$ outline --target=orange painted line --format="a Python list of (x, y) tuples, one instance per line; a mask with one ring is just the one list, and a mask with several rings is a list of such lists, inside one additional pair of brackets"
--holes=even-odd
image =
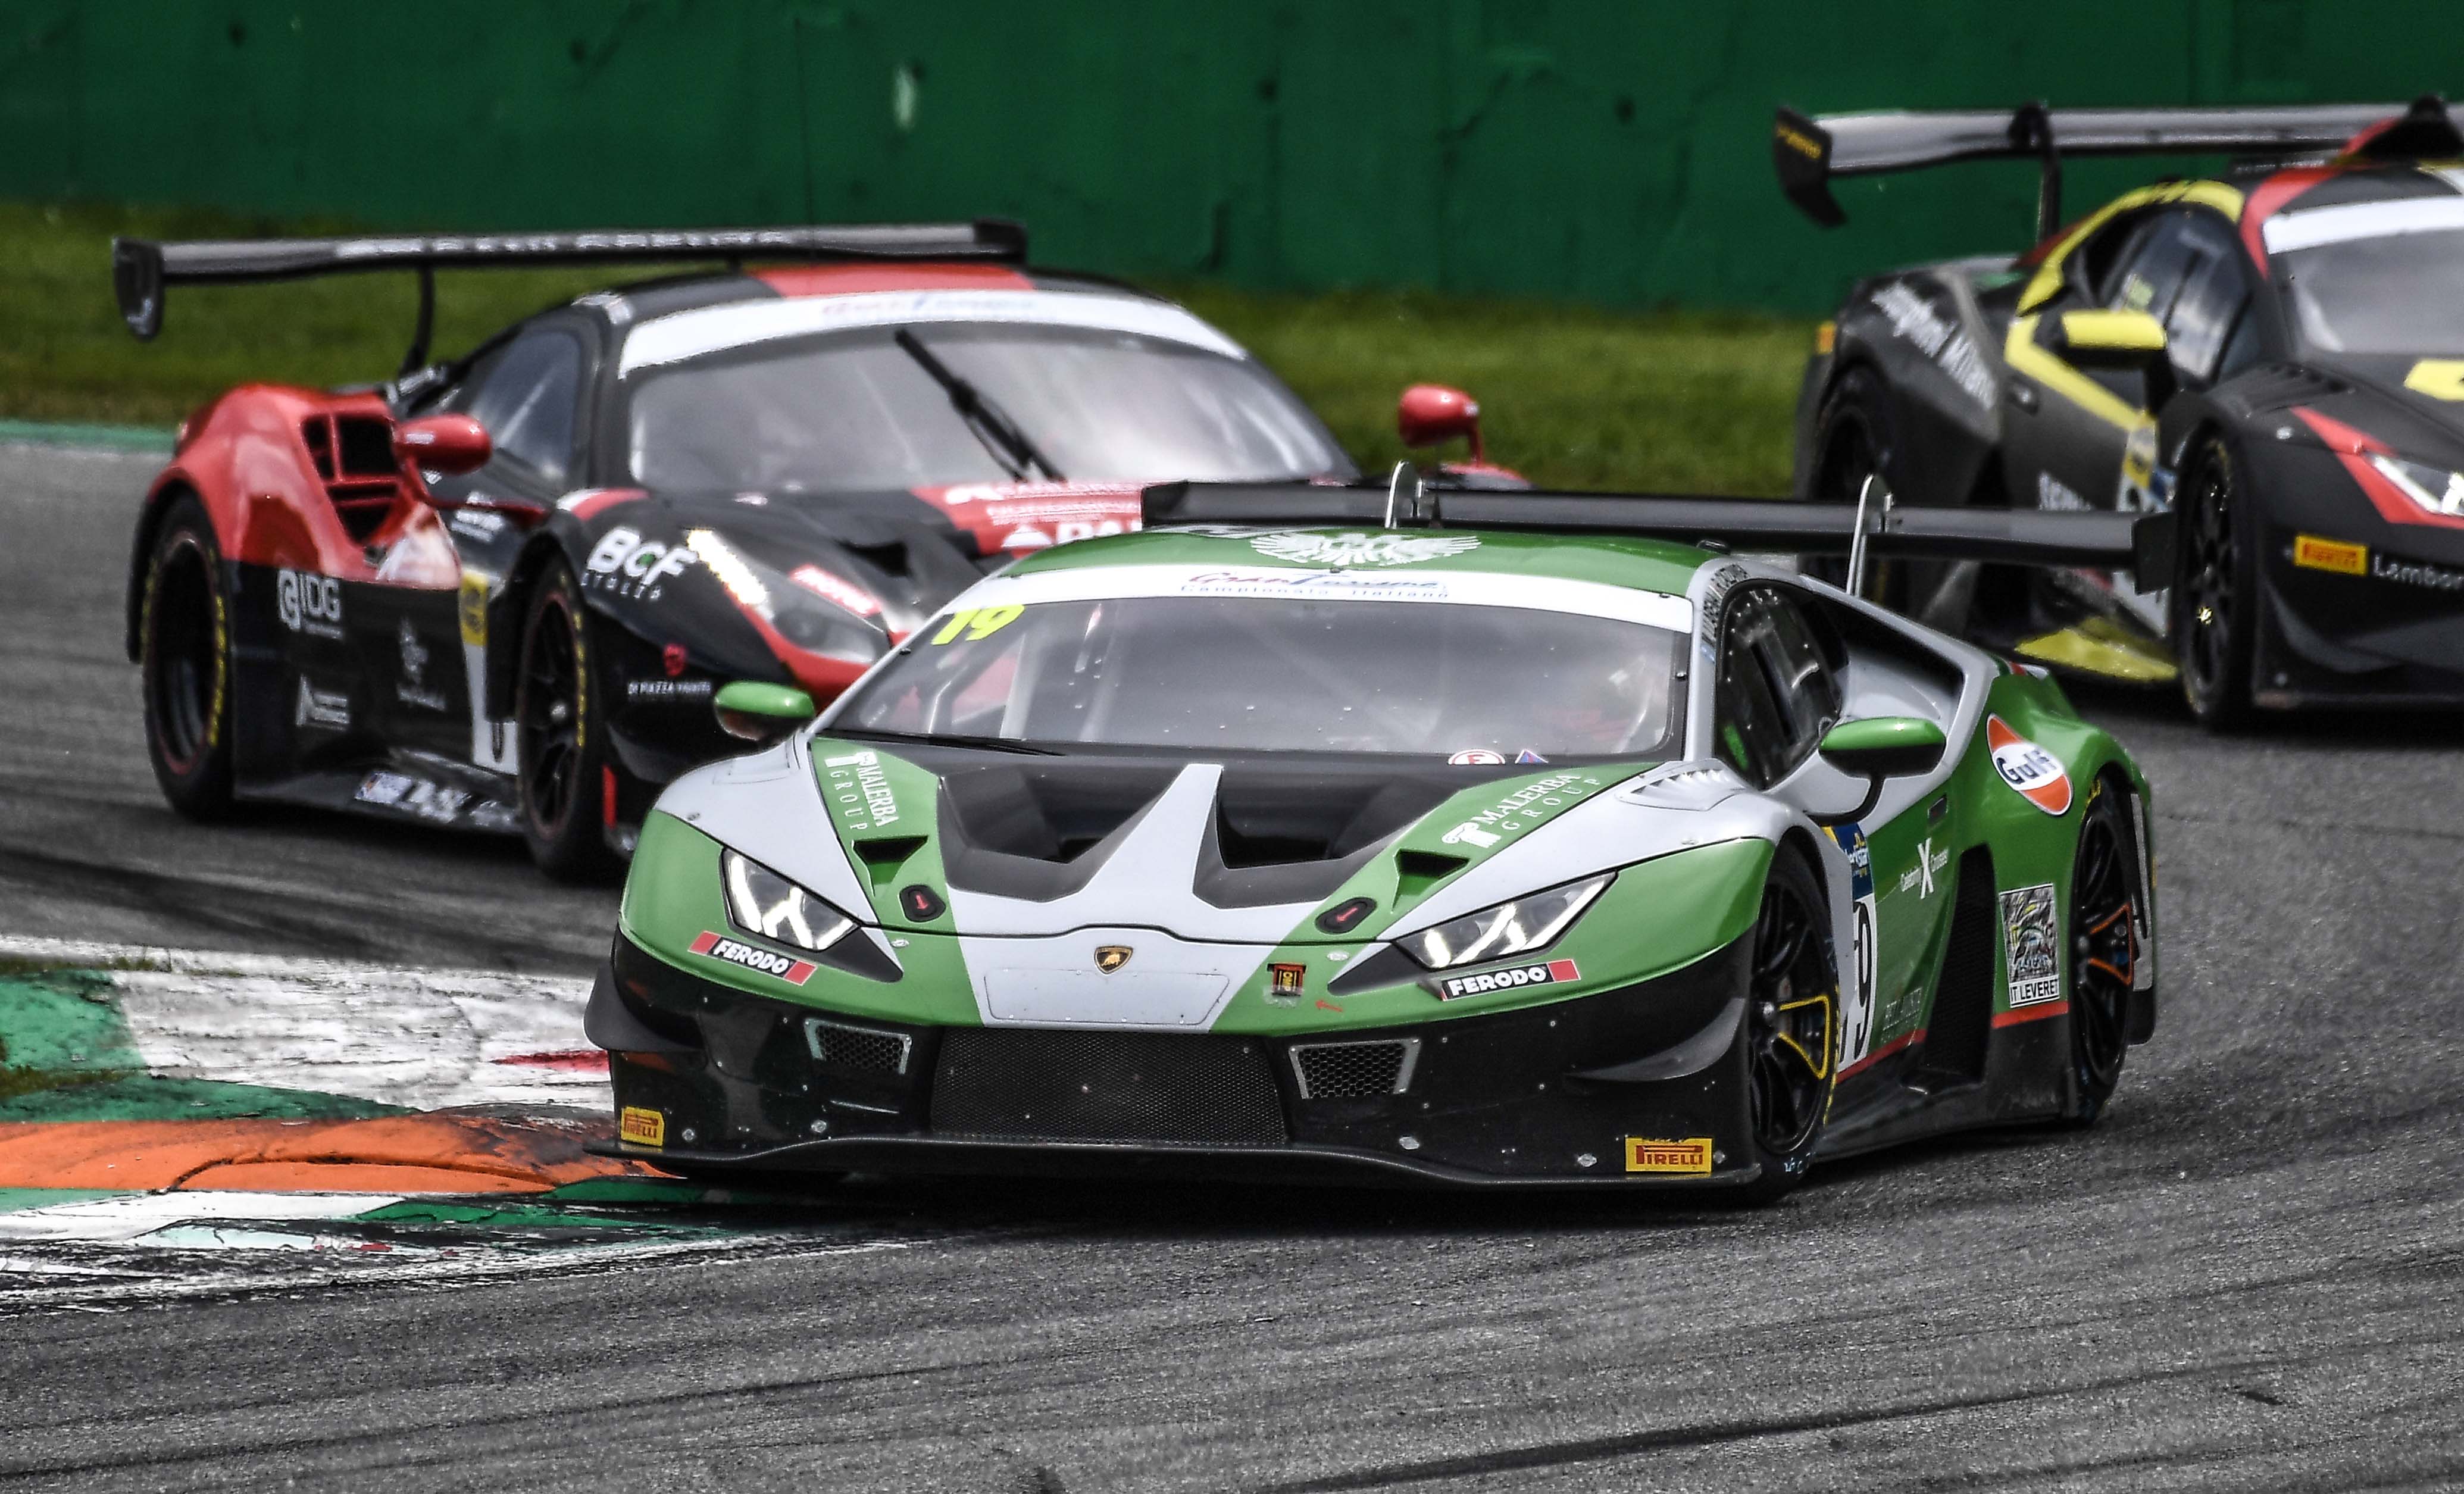
[(305, 1122), (266, 1119), (0, 1124), (0, 1186), (148, 1191), (174, 1189), (343, 1192), (533, 1193), (595, 1177), (662, 1175), (643, 1162), (588, 1154), (583, 1145), (598, 1135), (596, 1129), (565, 1123), (446, 1114), (421, 1114), (332, 1122)]
[(2009, 1010), (1994, 1016), (1992, 1025), (1996, 1029), (2035, 1021), (2068, 1014), (2070, 1003), (2066, 1000), (2057, 1000)]

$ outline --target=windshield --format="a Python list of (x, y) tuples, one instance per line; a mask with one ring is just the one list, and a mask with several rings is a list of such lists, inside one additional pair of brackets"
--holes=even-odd
[(902, 735), (992, 737), (1045, 744), (1176, 747), (1203, 752), (1324, 752), (1429, 756), (1493, 753), (1475, 761), (1673, 755), (1681, 634), (1626, 621), (1519, 607), (1417, 603), (1162, 596), (1049, 603), (961, 612), (921, 633), (850, 696), (831, 727)]
[[(682, 491), (818, 492), (907, 489), (1009, 480), (1020, 474), (1000, 442), (961, 413), (927, 363), (894, 342), (894, 329), (879, 328), (739, 348), (690, 363), (653, 366), (628, 378), (627, 438), (632, 479), (647, 487)], [(912, 329), (936, 362), (993, 406), (1051, 467), (1074, 481), (1259, 480), (1354, 474), (1315, 417), (1259, 364), (1159, 339), (1080, 328), (935, 322)]]
[(2272, 255), (2272, 263), (2301, 341), (2315, 349), (2329, 353), (2407, 354), (2453, 351), (2464, 347), (2464, 227), (2437, 231), (2342, 239)]

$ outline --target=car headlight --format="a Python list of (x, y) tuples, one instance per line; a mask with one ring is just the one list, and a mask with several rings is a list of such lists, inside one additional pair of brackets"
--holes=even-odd
[(687, 534), (691, 548), (739, 604), (772, 625), (787, 642), (809, 652), (855, 664), (869, 664), (887, 650), (889, 640), (878, 620), (882, 604), (853, 583), (807, 563), (790, 576), (747, 556), (711, 530), (695, 528)]
[(739, 930), (770, 940), (817, 953), (827, 949), (853, 930), (856, 922), (828, 902), (732, 849), (722, 851), (721, 864), (730, 918)]
[(1442, 923), (1396, 940), (1403, 950), (1426, 969), (1438, 970), (1529, 953), (1551, 945), (1614, 879), (1612, 872), (1529, 895)]
[(2444, 516), (2464, 516), (2464, 473), (2375, 453), (2368, 458), (2375, 469), (2426, 512)]

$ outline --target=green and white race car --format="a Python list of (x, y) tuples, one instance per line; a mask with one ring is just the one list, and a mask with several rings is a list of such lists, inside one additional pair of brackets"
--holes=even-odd
[[(1723, 1186), (1776, 1195), (1824, 1158), (1965, 1127), (2095, 1119), (2157, 1007), (2146, 784), (2130, 758), (2045, 679), (1775, 564), (1634, 534), (1636, 528), (1752, 534), (1777, 505), (1678, 503), (1668, 526), (1629, 522), (1652, 499), (1445, 494), (1446, 523), (1474, 509), (1482, 527), (1408, 528), (1360, 490), (1154, 490), (1148, 518), (1373, 515), (1349, 528), (1237, 522), (1132, 534), (1045, 550), (967, 590), (808, 727), (672, 783), (645, 825), (588, 1030), (610, 1052), (622, 1150), (692, 1175), (784, 1170), (1202, 1175), (1313, 1181)], [(789, 691), (746, 684), (720, 692), (738, 730), (811, 714)], [(1820, 520), (1890, 541), (1867, 516), (1786, 505), (1791, 549)], [(2061, 560), (2042, 532), (1968, 553)]]

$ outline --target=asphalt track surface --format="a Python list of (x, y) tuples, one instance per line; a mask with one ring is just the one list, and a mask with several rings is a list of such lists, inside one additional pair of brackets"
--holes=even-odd
[[(0, 1487), (842, 1489), (2205, 1488), (2454, 1487), (2464, 1483), (2464, 1213), (2458, 1173), (2464, 788), (2455, 720), (2343, 719), (2212, 744), (2160, 698), (2086, 700), (2138, 750), (2157, 787), (2166, 1009), (2156, 1043), (2134, 1052), (2114, 1110), (2094, 1131), (1987, 1136), (1830, 1167), (1784, 1205), (1754, 1214), (1590, 1200), (962, 1184), (873, 1185), (821, 1197), (768, 1243), (742, 1252), (460, 1285), (375, 1285), (19, 1316), (0, 1326)], [(0, 465), (0, 932), (525, 970), (583, 971), (604, 945), (614, 897), (544, 885), (513, 847), (286, 813), (233, 830), (185, 825), (161, 803), (141, 753), (136, 680), (120, 648), (126, 534), (147, 460), (13, 448)]]

